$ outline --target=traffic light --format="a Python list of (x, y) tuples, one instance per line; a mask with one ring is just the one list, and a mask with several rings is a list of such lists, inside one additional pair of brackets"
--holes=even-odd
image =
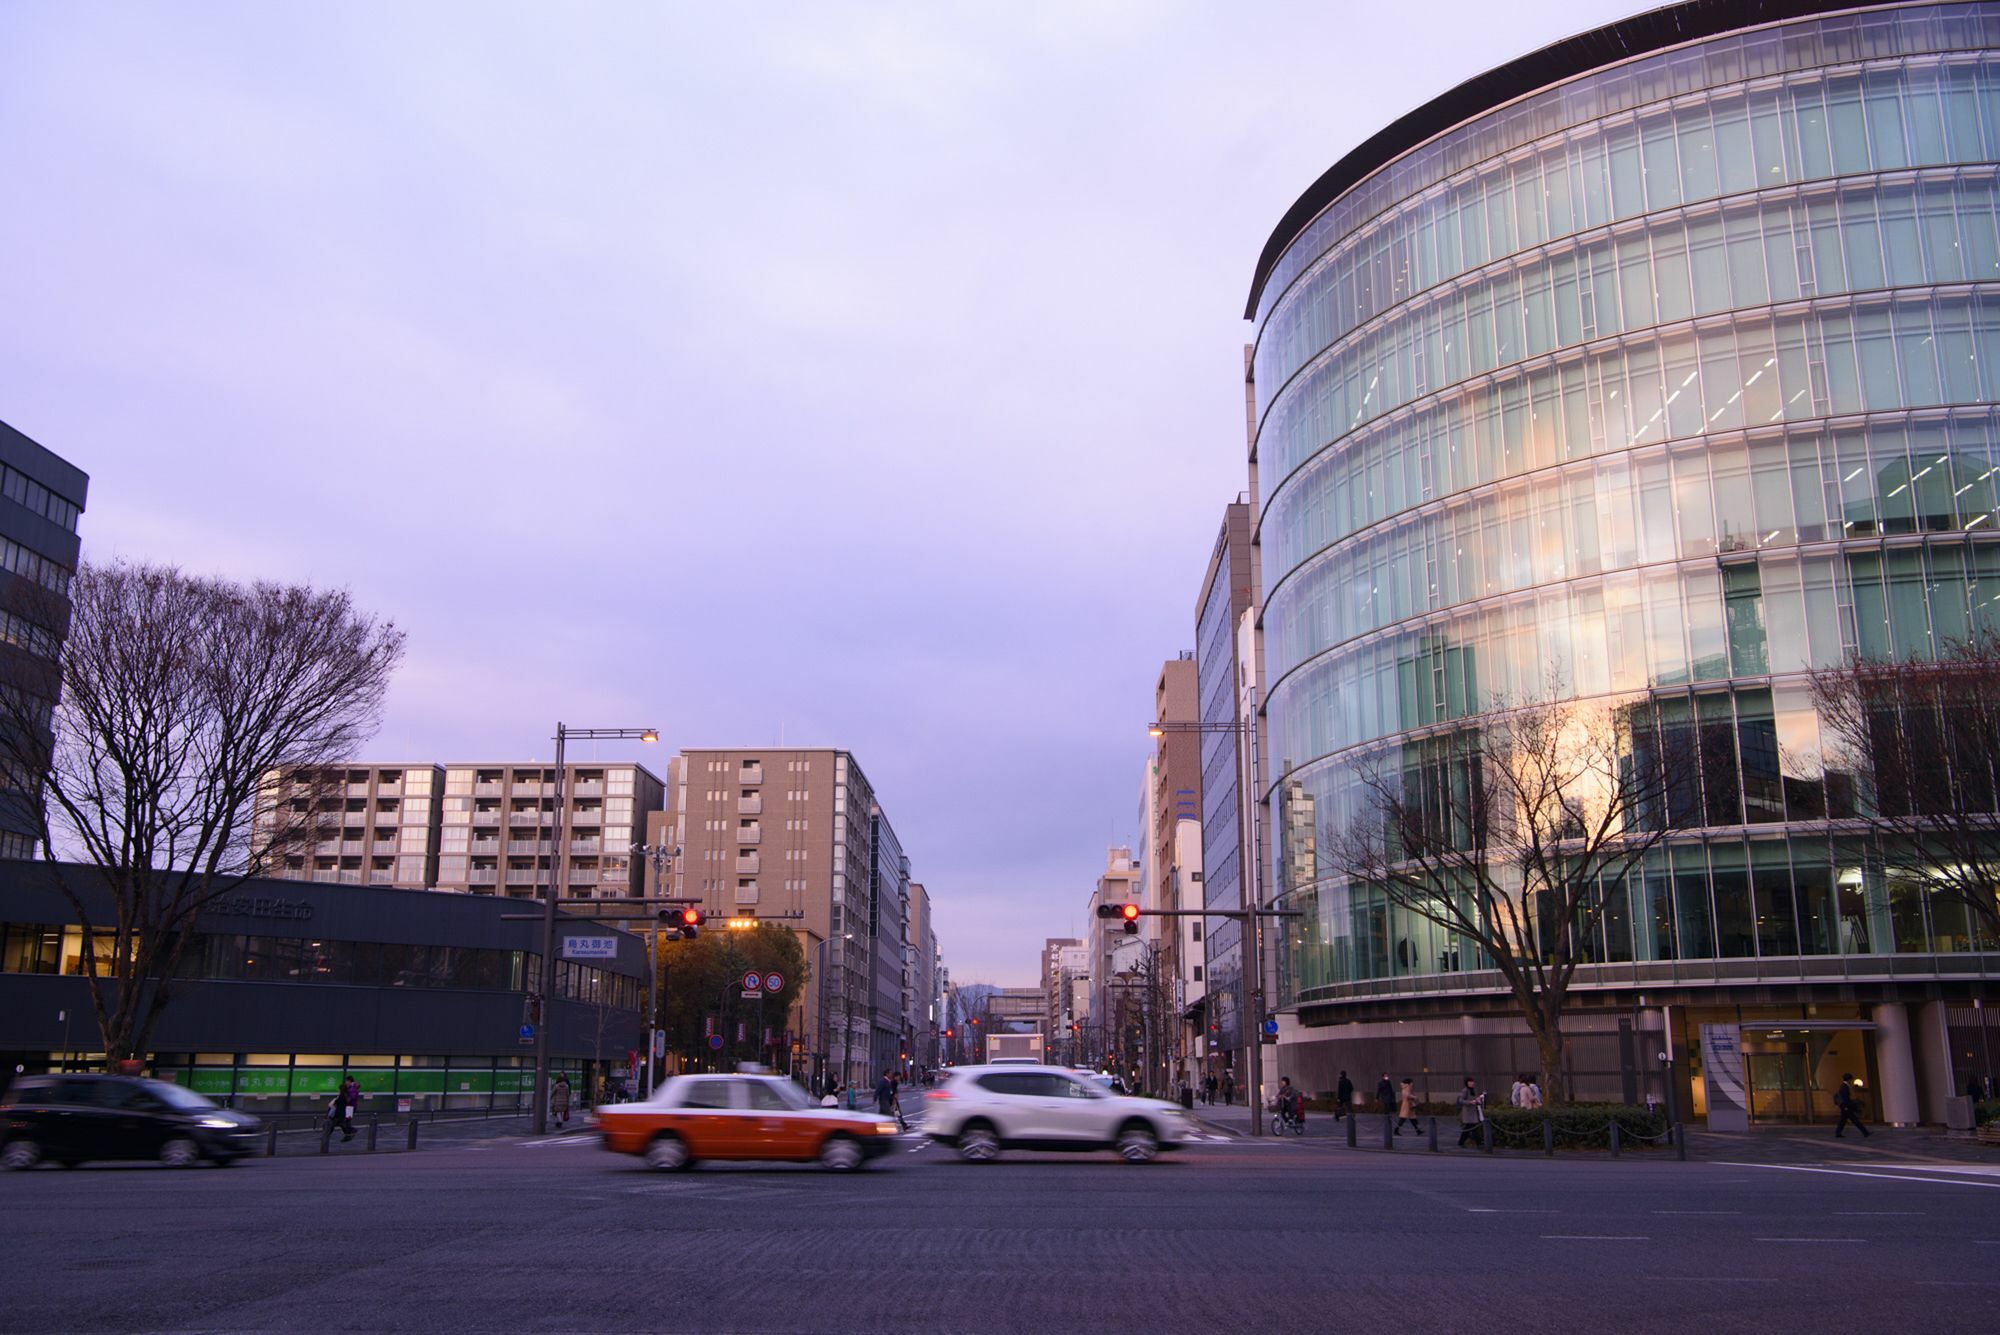
[(699, 929), (703, 922), (703, 915), (697, 907), (689, 906), (680, 911), (680, 929), (683, 939), (692, 940), (698, 937)]
[(1124, 923), (1124, 930), (1127, 935), (1137, 934), (1139, 930), (1140, 907), (1135, 903), (1126, 903), (1119, 907)]

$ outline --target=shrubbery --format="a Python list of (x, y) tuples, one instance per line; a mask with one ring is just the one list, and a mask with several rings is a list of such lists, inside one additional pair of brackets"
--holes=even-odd
[[(1623, 1148), (1635, 1149), (1648, 1145), (1663, 1145), (1667, 1124), (1665, 1109), (1609, 1103), (1577, 1103), (1538, 1109), (1521, 1109), (1489, 1102), (1485, 1114), (1493, 1124), (1496, 1148), (1542, 1148), (1544, 1116), (1553, 1121), (1556, 1149), (1609, 1149), (1609, 1127), (1614, 1120), (1619, 1124)], [(1419, 1104), (1419, 1116), (1440, 1118), (1439, 1134), (1459, 1135), (1459, 1111), (1455, 1103), (1433, 1101)], [(1309, 1101), (1309, 1109), (1331, 1115), (1335, 1100), (1323, 1095)], [(1371, 1101), (1355, 1110), (1365, 1121), (1381, 1117), (1380, 1109)], [(2000, 1117), (2000, 1102), (1981, 1105), (1983, 1116)]]

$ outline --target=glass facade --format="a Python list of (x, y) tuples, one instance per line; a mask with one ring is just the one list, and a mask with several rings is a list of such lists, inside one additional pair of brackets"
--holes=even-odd
[(2000, 5), (1971, 4), (1889, 8), (1768, 25), (1589, 72), (1461, 124), (1361, 179), (1294, 237), (1259, 292), (1255, 372), (1265, 633), (1272, 791), (1316, 821), (1277, 819), (1279, 891), (1306, 915), (1285, 933), (1296, 1000), (1366, 981), (1483, 968), (1448, 934), (1344, 882), (1322, 833), (1357, 810), (1359, 767), (1382, 749), (1548, 688), (1607, 701), (1647, 691), (1702, 743), (1699, 791), (1682, 795), (1697, 829), (1619, 887), (1587, 953), (1602, 963), (1961, 953), (1999, 945), (1833, 822), (1855, 814), (1857, 783), (1825, 754), (1803, 673), (1850, 656), (1921, 658), (1970, 633), (2000, 629)]

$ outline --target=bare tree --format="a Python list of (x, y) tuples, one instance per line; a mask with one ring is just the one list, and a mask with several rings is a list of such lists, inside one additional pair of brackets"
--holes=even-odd
[(1563, 1017), (1575, 973), (1608, 903), (1667, 832), (1666, 796), (1694, 781), (1693, 756), (1676, 740), (1681, 730), (1663, 729), (1650, 700), (1611, 706), (1561, 703), (1552, 690), (1546, 698), (1489, 713), (1465, 728), (1401, 746), (1362, 775), (1359, 809), (1344, 827), (1329, 828), (1327, 845), (1362, 895), (1371, 891), (1469, 942), (1503, 976), (1538, 1047), (1544, 1088), (1552, 1102), (1565, 1099)]
[(1831, 770), (1852, 774), (1859, 819), (1876, 834), (1885, 864), (1913, 873), (1935, 894), (1965, 907), (1988, 940), (2000, 940), (2000, 818), (1995, 817), (2000, 785), (2000, 637), (1990, 633), (1947, 645), (1934, 661), (1854, 660), (1812, 673), (1811, 683)]
[(17, 616), (50, 632), (35, 654), (8, 653), (0, 662), (0, 756), (49, 857), (83, 862), (89, 875), (56, 860), (53, 874), (81, 924), (81, 961), (107, 1058), (112, 1065), (143, 1054), (202, 909), (311, 840), (329, 763), (349, 756), (373, 731), (405, 643), (402, 631), (357, 610), (347, 592), (191, 576), (171, 566), (118, 564), (80, 568), (64, 601), (18, 582), (8, 599)]

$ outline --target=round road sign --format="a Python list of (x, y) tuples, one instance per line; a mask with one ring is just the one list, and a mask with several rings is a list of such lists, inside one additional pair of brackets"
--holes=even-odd
[(764, 979), (764, 986), (766, 990), (773, 991), (783, 990), (784, 982), (783, 976), (779, 973), (773, 972), (766, 975)]
[(750, 971), (743, 976), (742, 985), (745, 990), (755, 991), (760, 989), (762, 977), (757, 971)]
[(724, 1045), (724, 1040), (722, 1036), (718, 1034), (709, 1035), (708, 1042), (708, 1046), (713, 1050), (720, 1050)]

